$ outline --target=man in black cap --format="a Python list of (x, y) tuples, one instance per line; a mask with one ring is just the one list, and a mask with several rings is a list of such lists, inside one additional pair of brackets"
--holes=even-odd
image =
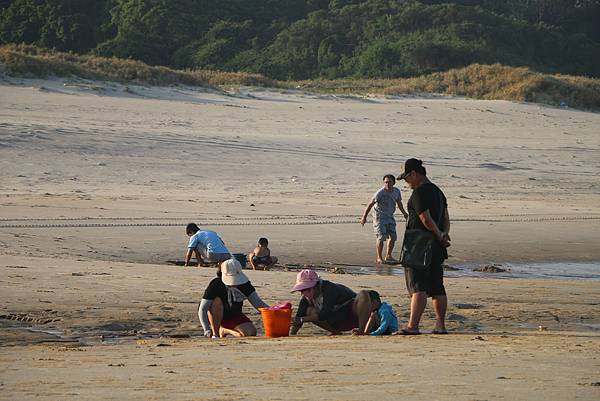
[(443, 282), (443, 272), (442, 263), (448, 256), (446, 248), (450, 246), (450, 239), (449, 235), (450, 225), (446, 198), (442, 191), (427, 178), (425, 168), (420, 160), (412, 158), (405, 161), (404, 170), (397, 180), (405, 180), (413, 191), (411, 196), (407, 203), (408, 217), (407, 229), (416, 229), (429, 230), (438, 240), (434, 243), (431, 267), (425, 270), (419, 270), (409, 267), (404, 267), (407, 290), (411, 296), (410, 317), (407, 327), (401, 330), (401, 334), (409, 335), (420, 334), (419, 327), (420, 320), (427, 303), (427, 297), (432, 297), (433, 308), (436, 316), (436, 322), (433, 334), (447, 334), (445, 323), (445, 316), (447, 308), (447, 297)]

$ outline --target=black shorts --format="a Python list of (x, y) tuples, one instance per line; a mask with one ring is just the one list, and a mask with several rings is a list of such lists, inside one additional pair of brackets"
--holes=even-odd
[(252, 259), (255, 264), (264, 265), (268, 265), (272, 264), (272, 260), (270, 256), (265, 256), (257, 257), (259, 256), (254, 256)]
[(407, 289), (410, 295), (419, 292), (426, 292), (428, 297), (446, 295), (445, 288), (443, 282), (443, 270), (442, 266), (443, 260), (441, 257), (433, 260), (430, 269), (426, 270), (418, 270), (413, 268), (407, 267), (404, 268)]

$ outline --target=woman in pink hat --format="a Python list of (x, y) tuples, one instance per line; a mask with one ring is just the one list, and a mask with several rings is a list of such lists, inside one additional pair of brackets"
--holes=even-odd
[(321, 279), (314, 270), (306, 269), (298, 273), (295, 286), (291, 289), (302, 293), (302, 297), (289, 334), (296, 334), (304, 323), (310, 322), (334, 334), (355, 329), (357, 334), (365, 334), (365, 328), (371, 312), (371, 302), (368, 291), (361, 291), (357, 294), (346, 286)]
[(198, 315), (206, 337), (224, 337), (229, 334), (237, 337), (250, 336), (255, 336), (257, 332), (256, 327), (242, 311), (243, 300), (247, 299), (256, 309), (269, 307), (259, 296), (247, 277), (242, 271), (242, 267), (238, 260), (232, 258), (225, 261), (221, 265), (221, 274), (210, 282), (204, 293), (203, 297), (198, 309)]

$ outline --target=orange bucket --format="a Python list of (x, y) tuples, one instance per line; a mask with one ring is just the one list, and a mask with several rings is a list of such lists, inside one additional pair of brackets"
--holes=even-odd
[(290, 325), (292, 313), (292, 308), (284, 309), (277, 309), (259, 308), (262, 318), (265, 334), (268, 338), (289, 336)]

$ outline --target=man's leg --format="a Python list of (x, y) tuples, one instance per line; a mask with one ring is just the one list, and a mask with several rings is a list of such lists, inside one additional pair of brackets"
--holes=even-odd
[(420, 320), (426, 306), (427, 302), (427, 296), (426, 292), (416, 292), (411, 296), (410, 315), (409, 322), (406, 329), (409, 332), (418, 332), (419, 328)]
[(217, 297), (213, 301), (213, 302), (208, 312), (208, 316), (209, 322), (211, 326), (212, 332), (215, 337), (220, 335), (221, 324), (223, 317), (224, 309), (223, 304), (221, 298)]
[(386, 226), (386, 227), (389, 240), (388, 239), (387, 248), (387, 252), (385, 260), (389, 262), (396, 263), (398, 261), (393, 258), (392, 254), (397, 237), (396, 228), (396, 227), (395, 223), (391, 223)]
[(382, 253), (383, 249), (384, 241), (378, 238), (377, 237), (376, 244), (376, 263), (381, 263), (383, 262)]
[(397, 261), (393, 258), (392, 254), (395, 244), (395, 238), (391, 237), (390, 237), (387, 244), (387, 254), (385, 260), (388, 261), (392, 262), (396, 262)]
[(435, 326), (433, 332), (436, 334), (446, 334), (445, 317), (447, 309), (447, 297), (443, 282), (443, 273), (442, 260), (435, 260), (435, 262), (430, 269), (431, 279), (431, 284), (432, 304), (436, 318)]
[(362, 289), (357, 295), (354, 301), (353, 306), (353, 312), (357, 318), (359, 325), (358, 329), (360, 334), (365, 333), (366, 326), (370, 316), (372, 307), (370, 297), (368, 291)]
[(434, 332), (439, 333), (446, 333), (445, 320), (445, 316), (447, 308), (447, 296), (445, 295), (432, 296), (432, 304), (436, 317), (436, 322)]

